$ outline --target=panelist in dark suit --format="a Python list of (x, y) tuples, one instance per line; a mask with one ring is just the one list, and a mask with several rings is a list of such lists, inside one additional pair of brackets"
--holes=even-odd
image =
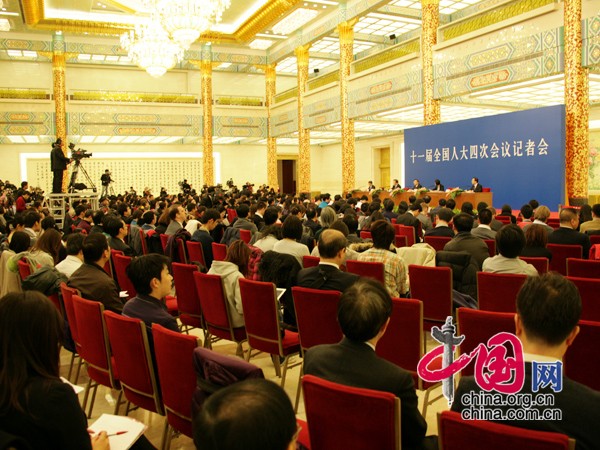
[(482, 192), (483, 188), (481, 184), (480, 185), (479, 180), (477, 177), (473, 177), (471, 181), (472, 185), (470, 189), (471, 191), (476, 192)]
[(318, 246), (320, 258), (320, 262), (318, 266), (302, 269), (297, 276), (297, 285), (303, 287), (314, 289), (344, 291), (360, 278), (358, 275), (342, 271), (338, 268), (345, 261), (347, 241), (342, 232), (332, 229), (327, 229), (322, 232), (319, 238)]
[(413, 186), (410, 188), (415, 190), (420, 189), (423, 187), (418, 179), (414, 179), (413, 182)]
[(418, 409), (418, 402), (411, 373), (376, 355), (375, 350), (377, 343), (386, 331), (392, 309), (392, 301), (384, 286), (373, 280), (362, 278), (342, 295), (338, 309), (338, 321), (345, 337), (338, 344), (320, 345), (312, 348), (305, 353), (304, 372), (339, 384), (393, 393), (400, 399), (401, 411), (401, 437), (403, 449), (416, 449), (427, 448), (435, 443), (435, 438), (425, 438), (427, 424)]
[(445, 190), (444, 186), (439, 179), (435, 179), (434, 182), (434, 186), (432, 190), (435, 191), (443, 191)]
[(584, 259), (588, 258), (591, 245), (589, 235), (576, 231), (579, 224), (579, 216), (575, 210), (571, 208), (565, 208), (560, 211), (559, 217), (560, 223), (560, 227), (548, 235), (548, 243), (567, 245), (582, 245), (582, 255)]
[[(552, 384), (539, 386), (539, 391), (533, 394), (532, 375), (532, 361), (543, 362), (560, 361), (576, 337), (579, 331), (578, 323), (582, 307), (579, 293), (575, 285), (558, 274), (549, 273), (539, 277), (528, 277), (517, 297), (517, 313), (515, 317), (516, 333), (522, 343), (525, 362), (525, 381), (522, 389), (517, 396), (526, 393), (536, 398), (537, 394), (543, 393), (551, 396), (554, 403), (550, 406), (539, 406), (531, 405), (530, 409), (543, 413), (549, 408), (561, 410), (560, 420), (498, 420), (498, 422), (527, 429), (563, 433), (576, 440), (576, 450), (597, 449), (600, 442), (600, 393), (563, 376), (562, 381), (562, 390), (555, 392)], [(473, 377), (462, 377), (459, 384), (451, 410), (469, 414), (471, 419), (478, 418), (471, 415), (472, 410), (469, 406), (463, 403), (463, 396), (467, 393), (466, 399), (476, 397), (467, 394), (482, 392)], [(504, 397), (505, 405), (489, 407), (505, 413), (510, 409), (514, 409), (516, 405), (508, 406)], [(494, 395), (505, 396), (494, 392)]]

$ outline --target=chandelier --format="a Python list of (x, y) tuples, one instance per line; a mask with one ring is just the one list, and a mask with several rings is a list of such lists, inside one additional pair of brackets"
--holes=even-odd
[(232, 0), (156, 0), (156, 9), (160, 17), (161, 23), (165, 29), (171, 36), (173, 40), (185, 50), (189, 49), (192, 43), (197, 40), (202, 33), (209, 30), (213, 25), (220, 22), (224, 11), (230, 6)]
[(127, 51), (130, 58), (138, 65), (143, 68), (153, 77), (160, 77), (175, 65), (183, 59), (183, 50), (169, 38), (168, 34), (162, 27), (158, 21), (156, 16), (153, 12), (150, 22), (146, 24), (136, 26), (135, 29), (126, 33), (121, 36), (121, 47)]

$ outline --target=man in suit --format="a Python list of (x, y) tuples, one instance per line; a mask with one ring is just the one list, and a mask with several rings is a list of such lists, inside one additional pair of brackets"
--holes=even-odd
[(582, 246), (583, 258), (587, 260), (591, 244), (589, 236), (576, 230), (579, 224), (579, 216), (575, 210), (571, 208), (564, 208), (559, 213), (560, 227), (555, 231), (548, 235), (548, 243), (568, 245), (578, 245)]
[(376, 345), (386, 331), (392, 311), (392, 302), (390, 296), (381, 284), (373, 280), (362, 278), (351, 287), (342, 295), (338, 309), (338, 319), (344, 338), (337, 344), (315, 346), (305, 353), (304, 373), (320, 377), (333, 382), (351, 386), (393, 393), (400, 399), (401, 411), (401, 433), (403, 449), (415, 449), (426, 448), (436, 440), (425, 437), (427, 424), (418, 410), (418, 401), (414, 388), (414, 384), (411, 374), (403, 369), (377, 356), (375, 352)]
[(62, 191), (63, 176), (68, 164), (70, 163), (70, 159), (64, 155), (62, 148), (62, 139), (58, 138), (52, 146), (51, 155), (51, 169), (53, 172), (53, 184), (52, 193), (61, 193)]
[(127, 235), (128, 231), (124, 221), (120, 218), (110, 214), (104, 221), (104, 231), (110, 236), (108, 240), (109, 245), (112, 250), (117, 250), (122, 251), (125, 256), (136, 256), (132, 248), (124, 242), (124, 239)]
[(481, 184), (479, 184), (479, 181), (477, 177), (473, 177), (471, 181), (472, 185), (470, 190), (474, 192), (482, 192), (482, 188), (483, 189)]
[[(553, 400), (552, 406), (539, 406), (531, 405), (529, 409), (532, 413), (536, 411), (543, 414), (547, 407), (561, 411), (561, 420), (497, 420), (510, 425), (535, 430), (563, 433), (576, 440), (576, 450), (585, 450), (597, 448), (600, 441), (600, 393), (567, 378), (562, 375), (562, 389), (555, 393), (553, 384), (539, 386), (539, 391), (532, 386), (533, 370), (533, 361), (542, 362), (553, 362), (562, 360), (568, 348), (573, 342), (579, 331), (578, 323), (582, 309), (581, 298), (575, 285), (558, 274), (549, 273), (539, 277), (529, 277), (518, 294), (517, 301), (517, 313), (515, 317), (516, 334), (522, 343), (525, 363), (525, 378), (523, 387), (518, 395), (526, 393), (535, 397), (540, 393), (548, 394)], [(468, 400), (470, 392), (474, 394), (481, 392), (473, 377), (462, 377), (459, 384), (452, 407), (454, 411), (470, 414), (469, 407), (463, 403), (463, 397)], [(505, 413), (516, 406), (507, 406), (506, 399), (502, 398), (505, 402), (503, 406), (492, 406), (496, 411)], [(504, 394), (493, 393), (503, 398)]]
[(334, 290), (342, 292), (344, 291), (360, 278), (358, 275), (341, 271), (338, 267), (345, 262), (347, 241), (342, 232), (332, 229), (326, 229), (321, 233), (318, 243), (320, 261), (319, 266), (302, 269), (297, 276), (297, 285), (303, 287), (324, 290)]
[(474, 220), (471, 215), (465, 213), (461, 213), (453, 217), (452, 221), (454, 229), (457, 233), (453, 239), (444, 246), (444, 251), (453, 251), (458, 252), (462, 251), (467, 252), (472, 255), (472, 263), (477, 264), (477, 270), (481, 271), (483, 262), (489, 255), (489, 251), (485, 242), (481, 239), (471, 234)]
[(485, 208), (479, 212), (479, 225), (471, 230), (471, 234), (485, 240), (486, 239), (495, 239), (496, 235), (496, 231), (492, 230), (490, 225), (493, 217), (492, 213), (489, 209)]
[(449, 222), (453, 219), (453, 214), (451, 210), (445, 207), (443, 207), (438, 209), (437, 213), (438, 219), (435, 228), (428, 230), (425, 234), (425, 236), (439, 236), (454, 237), (455, 233), (449, 225)]
[(398, 206), (398, 215), (396, 219), (396, 223), (407, 226), (411, 226), (415, 228), (415, 243), (420, 242), (421, 234), (421, 228), (420, 221), (410, 212), (408, 212), (408, 205), (402, 200)]

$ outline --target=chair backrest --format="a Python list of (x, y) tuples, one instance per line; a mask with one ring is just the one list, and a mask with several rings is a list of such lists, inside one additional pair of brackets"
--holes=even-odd
[(245, 328), (232, 328), (230, 313), (228, 308), (221, 277), (220, 275), (207, 274), (197, 271), (193, 275), (206, 327), (209, 333), (220, 338), (240, 342), (246, 339)]
[(138, 231), (140, 236), (140, 241), (143, 255), (147, 255), (149, 253), (148, 250), (148, 245), (145, 232), (140, 227)]
[(192, 426), (191, 399), (196, 387), (196, 378), (193, 365), (193, 353), (197, 346), (197, 337), (183, 334), (169, 330), (157, 324), (152, 324), (152, 331), (155, 357), (163, 403), (168, 422), (173, 428), (189, 437), (192, 437)]
[(202, 328), (202, 311), (195, 282), (193, 277), (194, 273), (198, 271), (198, 266), (191, 264), (174, 263), (171, 266), (176, 290), (177, 304), (180, 314), (179, 318), (184, 325), (188, 325), (193, 327)]
[(252, 234), (250, 230), (242, 229), (240, 229), (240, 239), (246, 243), (247, 244), (249, 244), (252, 237)]
[(88, 374), (93, 380), (105, 386), (120, 389), (120, 386), (115, 377), (111, 361), (111, 352), (107, 330), (103, 315), (104, 307), (102, 303), (95, 301), (86, 300), (77, 295), (72, 296), (80, 346), (79, 353), (82, 359), (86, 361)]
[(564, 360), (565, 374), (573, 380), (583, 384), (597, 391), (600, 390), (600, 379), (597, 374), (600, 369), (600, 360), (595, 357), (590, 357), (590, 349), (597, 348), (598, 342), (600, 342), (600, 323), (592, 321), (581, 320), (579, 323), (580, 331), (573, 343), (568, 348)]
[(511, 222), (511, 218), (510, 216), (502, 215), (497, 215), (496, 217), (496, 221), (497, 220), (503, 224), (510, 224)]
[(79, 353), (80, 346), (79, 339), (77, 323), (72, 299), (74, 295), (78, 295), (78, 291), (76, 289), (69, 287), (63, 282), (60, 286), (61, 293), (66, 316), (72, 338), (75, 343), (77, 352)]
[(206, 266), (203, 250), (201, 243), (199, 242), (189, 240), (184, 242), (187, 248), (188, 257), (189, 262), (197, 262), (208, 269)]
[(554, 229), (558, 229), (560, 226), (560, 219), (557, 217), (549, 217), (547, 220), (546, 224), (552, 228)]
[(239, 281), (246, 332), (248, 338), (248, 342), (252, 348), (272, 354), (283, 354), (280, 325), (278, 313), (278, 303), (276, 295), (276, 288), (273, 283), (256, 281), (240, 278)]
[(160, 234), (160, 240), (163, 251), (164, 252), (166, 251), (167, 243), (168, 243), (169, 235), (167, 235), (163, 233), (164, 234)]
[(303, 350), (306, 350), (316, 345), (323, 344), (332, 344), (340, 341), (343, 335), (337, 320), (337, 310), (341, 294), (339, 291), (331, 291), (306, 288), (296, 286), (292, 288), (293, 301), (295, 310), (300, 343)]
[(491, 239), (484, 239), (484, 241), (488, 247), (488, 252), (490, 257), (492, 257), (496, 255), (496, 244), (495, 240)]
[(570, 440), (568, 436), (559, 433), (531, 430), (488, 421), (470, 420), (463, 420), (460, 413), (452, 411), (445, 411), (438, 415), (438, 437), (440, 448), (447, 450), (480, 450), (484, 441), (486, 450), (525, 449), (548, 450), (568, 450), (574, 447), (574, 441)]
[(424, 239), (425, 243), (426, 243), (432, 246), (437, 253), (437, 251), (441, 251), (445, 248), (444, 247), (447, 242), (451, 241), (452, 238), (447, 236), (425, 236)]
[[(460, 354), (467, 354), (474, 350), (481, 343), (486, 343), (489, 338), (500, 332), (506, 332), (515, 333), (514, 313), (482, 311), (462, 307), (457, 309), (458, 334), (466, 336), (464, 340), (458, 348)], [(462, 376), (474, 375), (474, 362), (464, 368), (461, 372)]]
[(212, 243), (213, 259), (213, 260), (218, 261), (224, 261), (226, 257), (227, 251), (227, 245), (214, 242)]
[(600, 322), (600, 280), (587, 278), (567, 277), (567, 279), (574, 283), (577, 287), (581, 296), (582, 304), (581, 320), (588, 320)]
[(587, 278), (600, 279), (600, 260), (592, 260), (572, 258), (567, 258), (566, 265), (567, 263), (567, 276), (583, 278)]
[(320, 261), (320, 257), (311, 256), (307, 255), (303, 255), (303, 268), (306, 268), (318, 266)]
[(399, 450), (401, 445), (400, 428), (400, 400), (391, 393), (342, 385), (325, 380), (309, 375), (305, 375), (302, 381), (305, 403), (306, 415), (309, 428), (311, 450), (346, 449), (344, 450), (375, 449)]
[(346, 267), (348, 272), (357, 274), (361, 276), (373, 279), (385, 285), (385, 273), (384, 264), (381, 262), (373, 262), (353, 260), (346, 260)]
[(31, 267), (28, 262), (21, 260), (19, 260), (17, 264), (18, 264), (18, 269), (21, 280), (22, 281), (24, 281), (27, 277), (31, 275), (32, 273)]
[(114, 357), (124, 394), (128, 401), (144, 409), (164, 415), (163, 408), (149, 345), (146, 326), (142, 320), (123, 316), (110, 311), (104, 311), (103, 315), (106, 323), (112, 352)]
[(180, 263), (186, 263), (187, 265), (188, 260), (186, 250), (186, 246), (183, 239), (181, 238), (176, 238), (178, 257)]
[(526, 280), (528, 276), (519, 274), (504, 274), (485, 272), (477, 272), (477, 287), (479, 307), (481, 310), (501, 312), (516, 312), (516, 299), (519, 291)]
[(230, 223), (232, 223), (235, 218), (237, 217), (237, 213), (235, 209), (233, 208), (227, 208), (227, 218)]
[(409, 265), (409, 274), (411, 290), (411, 298), (417, 299), (423, 301), (424, 319), (424, 328), (429, 329), (434, 325), (445, 322), (446, 318), (452, 314), (452, 269), (449, 267), (432, 267), (413, 265)]
[(519, 256), (519, 258), (525, 262), (534, 266), (538, 272), (539, 276), (549, 271), (549, 262), (548, 258), (544, 257), (529, 257)]
[(117, 279), (119, 286), (122, 291), (127, 291), (128, 298), (136, 297), (137, 293), (133, 284), (127, 275), (126, 271), (132, 259), (131, 257), (120, 254), (116, 254), (112, 256)]
[(567, 265), (566, 260), (569, 258), (575, 258), (582, 259), (582, 255), (583, 251), (581, 245), (572, 245), (554, 244), (548, 243), (547, 246), (548, 250), (552, 253), (552, 258), (550, 262), (550, 270), (555, 271), (565, 276), (567, 275)]
[(372, 235), (370, 231), (360, 231), (360, 238), (363, 239), (367, 239), (372, 240)]
[(415, 244), (416, 240), (415, 233), (415, 228), (411, 226), (407, 226), (400, 224), (394, 224), (395, 235), (406, 236), (407, 242), (407, 246), (411, 246)]
[(405, 247), (407, 247), (407, 236), (399, 235), (395, 235), (394, 238), (394, 246), (398, 248)]
[(590, 238), (590, 242), (592, 246), (598, 244), (600, 244), (600, 234), (593, 234), (589, 235)]
[(395, 364), (411, 372), (416, 385), (418, 384), (417, 365), (424, 352), (423, 313), (423, 304), (420, 300), (400, 298), (393, 298), (393, 307), (390, 322), (385, 333), (378, 343), (376, 349), (378, 355)]

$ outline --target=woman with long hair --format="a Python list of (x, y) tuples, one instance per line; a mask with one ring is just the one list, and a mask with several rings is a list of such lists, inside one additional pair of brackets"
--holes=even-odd
[(63, 338), (63, 323), (55, 306), (41, 293), (34, 291), (9, 294), (0, 299), (0, 430), (22, 438), (34, 449), (62, 450), (109, 449), (107, 433), (102, 432), (90, 438), (87, 428), (87, 419), (71, 386), (62, 382), (59, 377), (59, 362), (60, 344)]
[(32, 250), (32, 254), (39, 263), (45, 266), (54, 266), (60, 261), (62, 245), (61, 236), (60, 232), (54, 229), (48, 229), (37, 239)]

